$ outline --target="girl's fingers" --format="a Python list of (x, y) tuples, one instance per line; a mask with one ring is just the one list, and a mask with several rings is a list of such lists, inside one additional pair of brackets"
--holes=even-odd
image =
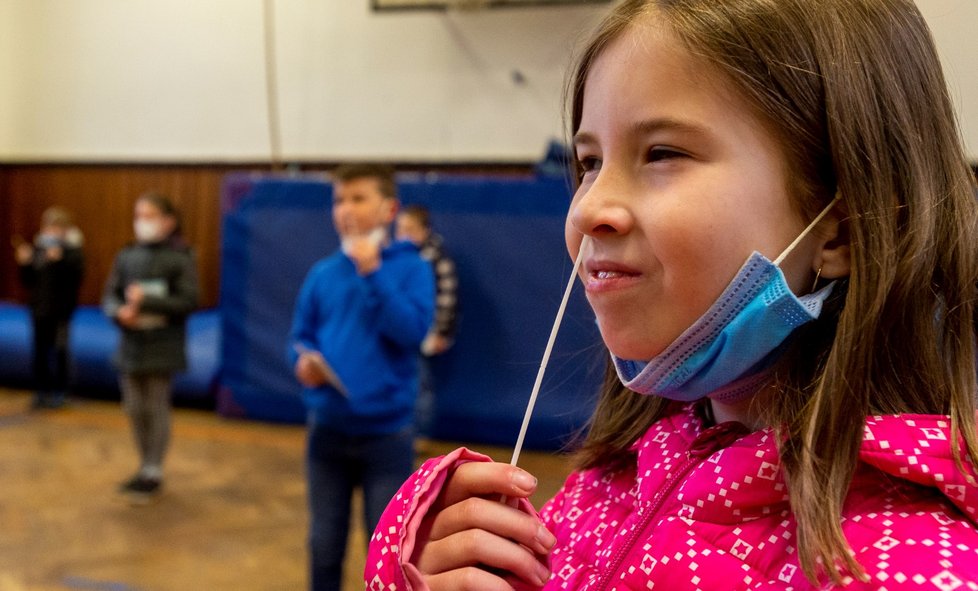
[(431, 522), (430, 540), (441, 540), (466, 530), (483, 530), (522, 545), (540, 555), (548, 555), (555, 542), (555, 538), (537, 518), (497, 501), (472, 497), (448, 507), (437, 514)]
[(513, 586), (498, 575), (476, 567), (469, 567), (445, 573), (424, 577), (430, 591), (513, 591)]
[[(491, 580), (479, 573), (470, 572), (474, 567), (492, 577), (502, 580), (499, 576), (479, 567), (506, 572), (532, 585), (541, 586), (550, 578), (549, 569), (527, 548), (517, 543), (481, 529), (469, 529), (454, 534), (440, 540), (428, 542), (417, 558), (416, 565), (422, 573), (437, 573), (432, 579), (442, 576), (462, 577), (461, 583), (472, 585), (472, 579)], [(493, 587), (463, 587), (472, 589), (495, 588)], [(509, 589), (508, 585), (500, 588)]]
[(534, 517), (501, 502), (504, 497), (512, 501), (530, 496), (536, 488), (537, 479), (523, 470), (507, 464), (486, 462), (470, 462), (457, 466), (425, 520), (426, 540), (415, 552), (412, 561), (425, 576), (431, 590), (511, 590), (511, 585), (503, 578), (508, 573), (532, 586), (542, 586), (549, 578), (549, 570), (537, 557), (548, 555), (555, 542), (553, 535)]
[(447, 507), (467, 498), (477, 496), (519, 497), (524, 498), (533, 493), (537, 485), (537, 479), (527, 472), (512, 465), (494, 462), (467, 462), (455, 469), (436, 506)]
[(425, 581), (431, 591), (513, 591), (513, 587), (497, 575), (476, 567), (469, 567), (453, 571), (425, 577)]

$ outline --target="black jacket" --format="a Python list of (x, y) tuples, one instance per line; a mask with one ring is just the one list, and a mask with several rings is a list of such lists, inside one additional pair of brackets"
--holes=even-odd
[(141, 326), (137, 328), (123, 328), (121, 342), (114, 361), (122, 373), (136, 374), (145, 373), (172, 373), (186, 368), (186, 355), (185, 350), (187, 317), (198, 304), (198, 284), (195, 258), (192, 249), (180, 240), (172, 239), (156, 244), (130, 244), (117, 254), (103, 293), (102, 308), (106, 315), (115, 320), (120, 307), (125, 304), (125, 290), (132, 282), (141, 284), (146, 295), (140, 307)]
[(67, 245), (61, 245), (63, 254), (59, 260), (49, 260), (45, 247), (35, 245), (32, 260), (18, 267), (21, 281), (30, 294), (29, 303), (33, 316), (63, 322), (69, 321), (73, 312), (77, 306), (79, 293), (83, 272), (83, 260), (81, 248)]

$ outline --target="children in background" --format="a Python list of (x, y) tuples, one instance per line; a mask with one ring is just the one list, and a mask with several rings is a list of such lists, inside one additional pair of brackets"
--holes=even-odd
[(443, 238), (432, 230), (429, 209), (419, 205), (408, 205), (397, 214), (395, 226), (397, 239), (411, 242), (418, 247), (421, 257), (431, 263), (435, 277), (435, 312), (434, 321), (421, 345), (420, 389), (416, 415), (416, 423), (419, 433), (430, 435), (432, 426), (434, 401), (434, 382), (428, 358), (444, 353), (453, 345), (457, 322), (458, 301), (457, 296), (458, 282), (454, 260), (445, 251)]
[(418, 392), (418, 349), (431, 324), (434, 306), (434, 281), (431, 268), (410, 243), (390, 240), (389, 230), (399, 207), (393, 169), (382, 165), (352, 164), (334, 170), (332, 221), (341, 239), (341, 249), (317, 262), (307, 275), (296, 301), (289, 352), (308, 412), (307, 476), (310, 514), (309, 547), (311, 562), (310, 588), (316, 591), (340, 591), (354, 488), (362, 488), (365, 525), (372, 531), (390, 498), (414, 467), (413, 409)]
[(64, 405), (68, 381), (68, 333), (71, 317), (77, 305), (83, 272), (82, 234), (73, 224), (71, 215), (65, 208), (54, 206), (42, 212), (40, 230), (33, 243), (21, 242), (15, 245), (15, 255), (22, 284), (28, 289), (33, 329), (33, 350), (32, 369), (35, 391), (33, 408), (56, 408)]
[(133, 228), (136, 240), (117, 254), (104, 290), (102, 303), (104, 312), (121, 327), (122, 335), (115, 361), (120, 373), (119, 379), (125, 409), (130, 419), (140, 459), (139, 469), (133, 477), (120, 485), (120, 491), (136, 502), (146, 501), (160, 492), (163, 480), (163, 462), (169, 444), (172, 384), (173, 374), (186, 368), (186, 319), (198, 303), (198, 282), (194, 253), (182, 237), (178, 211), (168, 197), (151, 191), (140, 196), (135, 203)]
[(584, 252), (580, 277), (613, 361), (588, 432), (577, 454), (577, 469), (538, 516), (526, 500), (536, 486), (531, 474), (462, 449), (427, 463), (400, 489), (373, 535), (367, 566), (368, 589), (821, 589), (978, 589), (978, 512), (975, 339), (978, 227), (975, 192), (936, 52), (924, 19), (910, 0), (628, 0), (617, 5), (587, 46), (571, 80), (571, 123), (580, 176), (565, 228), (570, 256)]

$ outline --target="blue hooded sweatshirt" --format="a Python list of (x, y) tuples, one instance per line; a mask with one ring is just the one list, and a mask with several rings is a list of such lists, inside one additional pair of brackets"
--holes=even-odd
[(421, 258), (416, 247), (408, 242), (395, 241), (383, 250), (381, 266), (368, 276), (359, 276), (353, 263), (341, 250), (318, 261), (307, 274), (297, 299), (290, 338), (290, 360), (293, 367), (302, 347), (320, 351), (346, 389), (345, 395), (331, 385), (303, 389), (303, 400), (316, 422), (349, 435), (378, 435), (396, 432), (412, 421), (414, 405), (418, 390), (419, 347), (433, 321), (434, 301), (434, 279), (430, 264)]

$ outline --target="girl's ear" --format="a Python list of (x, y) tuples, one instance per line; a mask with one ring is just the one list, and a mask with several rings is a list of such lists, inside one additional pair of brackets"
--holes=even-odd
[(821, 225), (819, 232), (823, 240), (813, 263), (813, 271), (820, 271), (820, 277), (828, 279), (836, 279), (850, 276), (850, 242), (848, 217), (841, 217), (842, 211), (838, 215), (828, 215)]

